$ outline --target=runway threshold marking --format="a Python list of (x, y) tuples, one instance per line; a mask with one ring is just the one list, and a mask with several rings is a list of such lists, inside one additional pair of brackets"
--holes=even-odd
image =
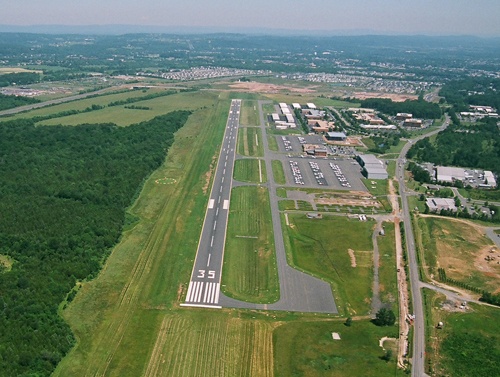
[(229, 200), (224, 200), (223, 207), (223, 209), (227, 210), (228, 208), (229, 210)]
[(214, 208), (215, 201), (214, 199), (210, 199), (208, 208), (210, 209)]

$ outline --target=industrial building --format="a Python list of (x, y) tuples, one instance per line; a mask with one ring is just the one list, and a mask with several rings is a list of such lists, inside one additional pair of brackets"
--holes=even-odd
[(371, 179), (388, 179), (388, 174), (385, 168), (384, 163), (373, 155), (369, 154), (370, 155), (358, 155), (356, 158), (362, 167), (363, 168), (362, 173), (366, 178)]
[(464, 181), (465, 179), (465, 169), (461, 168), (451, 167), (447, 167), (437, 166), (436, 169), (436, 179), (439, 183), (440, 182), (452, 183), (457, 180)]
[(492, 188), (496, 188), (497, 186), (496, 180), (494, 175), (493, 172), (489, 171), (484, 171), (484, 184)]
[(361, 124), (360, 127), (364, 129), (371, 130), (397, 130), (397, 127), (394, 125), (383, 125), (365, 124)]
[(458, 211), (457, 210), (454, 199), (444, 198), (429, 198), (426, 200), (426, 204), (431, 212), (438, 212), (442, 210), (450, 210), (454, 212)]

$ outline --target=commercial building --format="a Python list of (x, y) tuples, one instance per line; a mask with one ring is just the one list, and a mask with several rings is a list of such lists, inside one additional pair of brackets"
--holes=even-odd
[(345, 141), (347, 138), (346, 134), (343, 132), (327, 132), (326, 137), (327, 140), (330, 141)]
[(416, 127), (420, 128), (423, 126), (423, 122), (421, 119), (417, 119), (412, 118), (404, 120), (403, 125), (405, 127)]
[(365, 124), (361, 124), (360, 127), (364, 129), (371, 130), (397, 130), (397, 127), (394, 125), (379, 125)]
[(426, 204), (431, 212), (438, 212), (442, 210), (450, 210), (454, 212), (458, 211), (457, 210), (454, 199), (444, 198), (429, 198), (426, 200)]
[(313, 103), (307, 103), (307, 107), (310, 109), (317, 109), (316, 105)]
[(313, 132), (318, 133), (326, 133), (331, 131), (336, 128), (335, 127), (335, 123), (322, 120), (312, 120), (308, 122), (308, 125)]
[(497, 186), (496, 180), (494, 175), (493, 172), (489, 171), (484, 171), (484, 184), (489, 186), (492, 188), (496, 188)]
[(370, 155), (358, 155), (356, 158), (362, 167), (362, 174), (369, 179), (388, 179), (388, 174), (385, 168), (384, 163), (373, 155), (369, 154)]
[(304, 144), (303, 147), (304, 152), (309, 155), (313, 155), (319, 157), (327, 157), (328, 153), (328, 151), (326, 147), (322, 145), (312, 144)]
[(301, 110), (299, 109), (301, 109), (301, 105), (298, 103), (292, 103), (292, 107), (295, 109)]
[(412, 114), (408, 113), (397, 113), (396, 118), (396, 120), (405, 120), (410, 119), (414, 116)]

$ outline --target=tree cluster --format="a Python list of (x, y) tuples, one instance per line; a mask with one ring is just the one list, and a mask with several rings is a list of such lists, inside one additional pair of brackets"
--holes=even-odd
[(425, 101), (423, 99), (419, 100), (407, 100), (403, 102), (395, 102), (390, 99), (380, 98), (369, 98), (361, 101), (361, 107), (372, 108), (388, 115), (394, 116), (398, 113), (411, 113), (415, 118), (434, 119), (439, 119), (442, 115), (442, 111), (438, 104)]
[(58, 314), (58, 307), (65, 299), (72, 300), (76, 293), (75, 282), (95, 277), (114, 244), (119, 240), (125, 220), (125, 210), (131, 203), (145, 178), (163, 163), (166, 153), (174, 138), (174, 133), (186, 122), (189, 112), (179, 111), (128, 127), (118, 127), (112, 124), (86, 125), (74, 127), (35, 127), (33, 120), (18, 120), (0, 124), (0, 211), (2, 218), (0, 225), (0, 254), (9, 256), (14, 262), (10, 271), (0, 270), (0, 376), (48, 376), (74, 343), (71, 331)]
[(33, 104), (41, 102), (39, 100), (34, 98), (11, 95), (5, 95), (0, 93), (0, 111), (1, 111), (21, 106)]

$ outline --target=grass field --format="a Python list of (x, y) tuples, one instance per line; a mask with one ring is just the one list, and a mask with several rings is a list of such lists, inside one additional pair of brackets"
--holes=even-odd
[(268, 146), (269, 150), (276, 152), (280, 151), (279, 150), (279, 149), (276, 139), (273, 135), (267, 135), (268, 142)]
[(276, 302), (279, 298), (279, 283), (277, 274), (274, 244), (274, 235), (272, 226), (268, 192), (266, 188), (254, 186), (243, 186), (234, 188), (231, 195), (231, 202), (224, 258), (222, 281), (223, 290), (228, 296), (245, 301), (264, 303)]
[[(432, 375), (467, 377), (488, 377), (500, 375), (500, 343), (497, 338), (500, 331), (500, 310), (496, 308), (481, 306), (469, 303), (467, 311), (459, 310), (454, 312), (449, 310), (449, 306), (444, 305), (447, 309), (442, 308), (446, 297), (436, 293), (424, 290), (428, 312), (432, 315), (427, 330), (427, 366)], [(436, 324), (440, 321), (444, 323), (443, 329), (436, 329)]]
[(285, 175), (283, 168), (282, 162), (279, 160), (273, 160), (272, 163), (272, 167), (274, 180), (277, 184), (282, 185), (286, 184), (286, 180)]
[(243, 100), (242, 105), (240, 119), (240, 123), (245, 126), (259, 126), (258, 105), (257, 101), (247, 100)]
[(0, 75), (4, 74), (19, 73), (38, 73), (40, 74), (44, 72), (40, 70), (34, 70), (17, 67), (1, 67), (0, 70)]
[[(223, 100), (192, 115), (185, 126), (176, 133), (176, 141), (172, 147), (165, 164), (146, 182), (142, 193), (129, 211), (140, 219), (134, 229), (125, 233), (97, 279), (83, 285), (74, 301), (62, 314), (71, 326), (79, 343), (59, 365), (54, 376), (78, 375), (140, 376), (143, 372), (154, 346), (153, 334), (159, 332), (163, 316), (171, 313), (185, 293), (191, 270), (206, 205), (209, 179), (208, 172), (215, 153), (219, 150), (230, 101)], [(166, 185), (154, 183), (158, 179), (175, 178), (176, 184)], [(197, 154), (190, 153), (192, 148), (196, 148)]]
[[(377, 198), (377, 199), (382, 205), (385, 211), (389, 212), (392, 211), (392, 207), (387, 197), (388, 193), (388, 180), (379, 180), (367, 179), (363, 178), (362, 181), (365, 186), (371, 194)], [(374, 186), (370, 182), (375, 182)]]
[[(131, 124), (151, 119), (156, 116), (176, 110), (194, 110), (212, 105), (216, 94), (205, 92), (186, 92), (178, 94), (141, 101), (132, 104), (136, 106), (141, 106), (150, 107), (150, 110), (127, 109), (123, 106), (106, 107), (99, 110), (51, 119), (37, 123), (43, 125), (75, 125), (89, 123), (114, 123), (120, 126), (127, 126)], [(71, 110), (71, 109), (82, 110), (94, 104), (101, 105), (116, 101), (139, 96), (143, 96), (152, 93), (152, 89), (144, 94), (142, 91), (133, 91), (111, 95), (101, 96), (80, 101), (67, 103), (35, 110), (27, 113), (23, 113), (16, 116), (24, 118), (39, 115), (46, 115)]]
[(484, 258), (489, 254), (489, 250), (494, 246), (491, 240), (476, 226), (470, 223), (443, 218), (431, 217), (418, 217), (418, 235), (417, 239), (420, 249), (424, 250), (425, 266), (428, 275), (433, 274), (437, 280), (437, 267), (444, 268), (447, 277), (467, 284), (473, 287), (494, 291), (500, 286), (500, 267), (495, 261), (487, 262)]
[(235, 161), (234, 174), (234, 179), (238, 181), (256, 183), (262, 183), (267, 181), (266, 167), (263, 160), (257, 159), (247, 158), (249, 159), (239, 159)]
[[(284, 324), (275, 330), (274, 340), (275, 364), (275, 373), (276, 377), (303, 376), (319, 377), (380, 376), (403, 376), (402, 372), (397, 370), (395, 358), (387, 363), (381, 359), (385, 352), (379, 345), (379, 340), (384, 336), (397, 337), (397, 327), (384, 328), (378, 327), (367, 321), (354, 321), (350, 327), (345, 326), (342, 322), (335, 322), (323, 321), (318, 322), (288, 323)], [(336, 331), (340, 336), (342, 340), (333, 340), (331, 333)]]
[(239, 128), (238, 137), (238, 152), (240, 155), (252, 157), (263, 157), (264, 154), (262, 140), (262, 133), (260, 128), (247, 127)]
[[(289, 257), (291, 264), (303, 270), (325, 279), (331, 283), (340, 313), (347, 315), (366, 315), (370, 312), (372, 277), (373, 279), (373, 247), (371, 239), (373, 222), (362, 222), (344, 217), (332, 216), (325, 216), (320, 220), (312, 220), (301, 214), (288, 214), (290, 226), (286, 228), (290, 253)], [(355, 268), (348, 250), (352, 250), (355, 257)]]
[(397, 312), (398, 302), (398, 289), (397, 282), (396, 259), (394, 224), (395, 223), (383, 222), (385, 234), (384, 236), (378, 236), (377, 242), (379, 249), (379, 280), (380, 298), (383, 303), (391, 304), (395, 312)]

